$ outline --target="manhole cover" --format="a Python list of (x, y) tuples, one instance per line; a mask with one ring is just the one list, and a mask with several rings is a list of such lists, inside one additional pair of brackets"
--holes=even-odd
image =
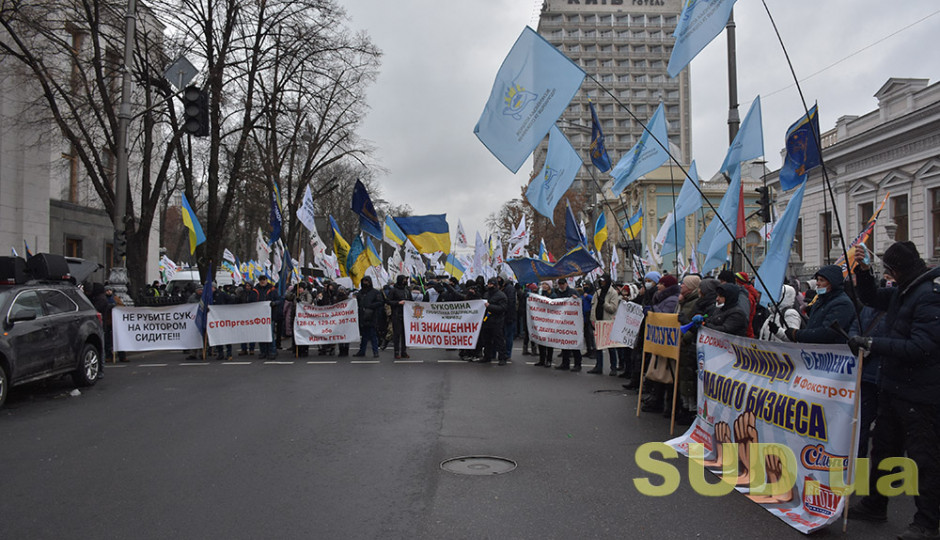
[(441, 463), (441, 468), (452, 473), (468, 475), (494, 475), (509, 472), (515, 469), (517, 465), (514, 461), (505, 458), (489, 456), (466, 456), (446, 460)]

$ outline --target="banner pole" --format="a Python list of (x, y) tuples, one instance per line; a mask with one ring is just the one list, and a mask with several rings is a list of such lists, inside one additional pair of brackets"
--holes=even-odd
[(645, 376), (646, 366), (646, 362), (645, 341), (641, 350), (641, 367), (639, 376), (640, 378), (638, 390), (638, 394), (636, 410), (636, 416), (639, 417), (640, 416), (644, 382)]
[(672, 407), (671, 413), (670, 436), (674, 435), (675, 422), (676, 418), (676, 406), (678, 391), (679, 362), (680, 361), (677, 357), (676, 362), (676, 369), (673, 375), (674, 382), (673, 384)]

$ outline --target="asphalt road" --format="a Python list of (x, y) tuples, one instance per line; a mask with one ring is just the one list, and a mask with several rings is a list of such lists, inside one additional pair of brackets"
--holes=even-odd
[[(669, 440), (668, 421), (658, 414), (635, 415), (636, 395), (623, 393), (620, 378), (532, 367), (532, 357), (518, 355), (508, 367), (458, 362), (455, 351), (412, 351), (412, 362), (394, 362), (389, 350), (374, 364), (370, 358), (309, 357), (291, 363), (233, 362), (186, 362), (180, 352), (131, 355), (131, 364), (107, 365), (105, 380), (73, 397), (68, 379), (13, 389), (0, 416), (0, 539), (298, 538), (802, 538), (800, 534), (739, 494), (710, 498), (695, 494), (689, 486), (686, 459), (674, 460), (682, 475), (681, 489), (667, 497), (643, 497), (634, 486), (633, 479), (650, 476), (635, 465), (633, 452), (644, 442)], [(851, 522), (846, 536), (837, 525), (813, 535), (824, 538), (886, 538), (904, 529), (914, 511), (911, 498), (893, 502), (888, 525)], [(516, 461), (517, 469), (498, 475), (462, 476), (440, 469), (443, 460), (463, 456), (498, 456)]]

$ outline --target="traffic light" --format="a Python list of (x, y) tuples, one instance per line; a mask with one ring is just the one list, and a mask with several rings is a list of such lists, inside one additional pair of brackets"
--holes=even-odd
[(764, 223), (768, 223), (773, 221), (770, 193), (768, 187), (759, 187), (754, 189), (760, 194), (759, 201), (760, 208), (759, 212)]
[(185, 88), (182, 95), (183, 107), (183, 130), (196, 137), (203, 137), (209, 135), (209, 124), (208, 95), (206, 91), (192, 85)]
[(114, 236), (114, 254), (115, 258), (120, 259), (126, 257), (127, 251), (127, 244), (126, 231), (115, 231)]

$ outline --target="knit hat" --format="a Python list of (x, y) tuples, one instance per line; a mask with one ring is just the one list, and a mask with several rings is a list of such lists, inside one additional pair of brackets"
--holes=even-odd
[(892, 270), (893, 272), (906, 273), (914, 268), (919, 269), (925, 265), (919, 254), (914, 243), (909, 241), (899, 241), (888, 247), (883, 257), (883, 262), (886, 268)]
[(683, 278), (682, 284), (686, 287), (691, 290), (697, 290), (701, 282), (701, 277), (694, 275), (690, 275)]
[(528, 290), (534, 292), (538, 290), (538, 286), (534, 283), (530, 283), (526, 286)]
[(658, 284), (662, 285), (667, 288), (674, 286), (678, 284), (676, 277), (668, 273), (659, 280)]
[(735, 279), (737, 284), (745, 284), (750, 282), (749, 275), (744, 271), (735, 273)]
[(661, 278), (661, 274), (659, 272), (653, 271), (649, 271), (645, 276), (644, 280), (649, 280), (655, 283), (659, 282)]

